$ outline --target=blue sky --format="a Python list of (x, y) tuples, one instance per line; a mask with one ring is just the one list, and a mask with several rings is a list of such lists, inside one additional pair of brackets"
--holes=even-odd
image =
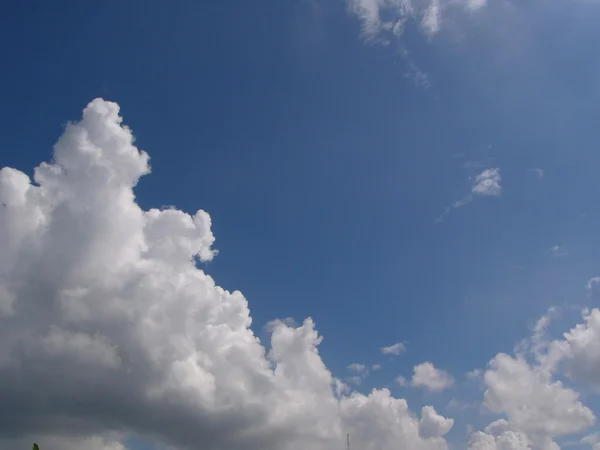
[[(482, 368), (500, 352), (510, 353), (519, 341), (532, 335), (535, 323), (552, 306), (560, 307), (553, 339), (581, 321), (581, 308), (598, 306), (586, 283), (600, 273), (600, 215), (593, 201), (598, 191), (600, 92), (600, 60), (595, 56), (600, 38), (600, 4), (594, 0), (512, 2), (504, 0), (476, 7), (466, 1), (419, 2), (414, 13), (400, 12), (400, 0), (381, 6), (374, 26), (370, 7), (384, 2), (325, 0), (206, 2), (127, 2), (11, 2), (0, 17), (2, 43), (0, 164), (32, 175), (38, 163), (52, 159), (52, 148), (68, 122), (80, 120), (83, 108), (96, 97), (118, 103), (125, 123), (134, 131), (135, 145), (149, 154), (152, 171), (134, 189), (142, 210), (171, 206), (191, 214), (200, 208), (210, 214), (218, 257), (198, 265), (226, 290), (240, 290), (248, 300), (254, 333), (270, 348), (268, 322), (291, 317), (298, 323), (311, 316), (324, 339), (318, 350), (331, 374), (367, 396), (373, 388), (387, 387), (417, 412), (426, 404), (456, 421), (446, 437), (451, 448), (466, 448), (468, 424), (478, 430), (499, 417), (507, 416), (514, 432), (522, 431), (508, 412), (491, 413), (482, 406), (484, 386), (467, 380), (466, 372)], [(414, 366), (428, 361), (453, 376), (454, 385), (437, 393), (410, 385)], [(591, 387), (565, 372), (552, 374), (577, 390), (592, 411), (600, 405)], [(352, 381), (351, 363), (382, 366), (356, 385)], [(123, 424), (127, 436), (159, 443), (142, 424)], [(495, 168), (497, 189), (477, 191), (478, 175)], [(594, 430), (592, 426), (574, 435), (546, 433), (562, 446)], [(380, 348), (402, 341), (407, 349), (400, 355), (383, 355)], [(389, 28), (406, 20), (400, 36)], [(129, 450), (147, 448), (135, 440), (128, 443)], [(399, 375), (408, 380), (406, 387), (395, 381)]]

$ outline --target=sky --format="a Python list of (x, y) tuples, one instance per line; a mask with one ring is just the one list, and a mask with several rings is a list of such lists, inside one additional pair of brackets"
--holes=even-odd
[(33, 1), (4, 3), (0, 17), (0, 306), (0, 448), (30, 448), (35, 440), (42, 450), (344, 450), (349, 436), (351, 450), (544, 450), (600, 448), (600, 212), (592, 201), (600, 191), (598, 119), (600, 115), (599, 0), (406, 0), (122, 1)]

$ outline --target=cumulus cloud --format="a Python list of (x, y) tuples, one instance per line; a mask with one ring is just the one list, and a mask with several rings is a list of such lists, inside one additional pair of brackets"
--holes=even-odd
[(432, 392), (440, 392), (450, 387), (454, 384), (453, 378), (445, 371), (435, 368), (431, 362), (425, 362), (414, 367), (414, 371), (411, 383), (412, 386), (417, 387), (424, 388)]
[(425, 438), (437, 436), (442, 436), (449, 432), (454, 423), (453, 419), (446, 418), (438, 414), (432, 406), (423, 406), (421, 414), (421, 419), (419, 425), (419, 431), (421, 436)]
[(577, 381), (585, 383), (600, 391), (600, 373), (598, 369), (600, 366), (600, 309), (594, 309), (590, 311), (584, 311), (583, 319), (583, 323), (577, 325), (568, 332), (564, 334), (564, 340), (560, 341), (556, 341), (551, 344), (550, 350), (556, 354), (555, 358), (561, 360), (565, 366), (565, 370), (568, 376)]
[(399, 342), (389, 346), (385, 346), (380, 349), (382, 354), (387, 355), (393, 355), (397, 356), (402, 354), (406, 352), (406, 347), (404, 343)]
[(447, 426), (429, 427), (428, 438), (420, 432), (422, 420), (448, 424), (429, 409), (424, 419), (409, 410), (406, 400), (393, 398), (387, 389), (374, 390), (368, 395), (353, 392), (331, 374), (318, 353), (321, 338), (310, 318), (299, 325), (277, 320), (269, 324), (270, 342), (265, 347), (253, 333), (248, 302), (240, 292), (227, 292), (197, 266), (196, 261), (209, 261), (216, 256), (210, 216), (202, 209), (191, 215), (173, 208), (144, 210), (135, 201), (134, 189), (140, 177), (150, 172), (148, 155), (134, 146), (132, 132), (123, 125), (117, 104), (96, 99), (85, 108), (81, 121), (69, 124), (54, 148), (54, 159), (35, 168), (33, 183), (25, 173), (7, 167), (0, 169), (0, 395), (7, 414), (0, 423), (1, 448), (21, 448), (20, 443), (38, 441), (44, 450), (79, 448), (122, 450), (125, 435), (133, 433), (157, 439), (177, 449), (196, 448), (198, 442), (208, 449), (325, 449), (337, 446), (349, 432), (357, 446), (375, 449), (443, 450), (448, 447), (442, 434)]
[(559, 340), (549, 341), (546, 330), (551, 318), (556, 314), (556, 308), (552, 308), (536, 324), (531, 337), (517, 345), (515, 356), (499, 353), (490, 363), (484, 375), (485, 390), (483, 403), (490, 411), (507, 417), (491, 423), (484, 431), (472, 434), (469, 448), (476, 449), (518, 448), (547, 449), (559, 449), (554, 438), (584, 431), (595, 423), (596, 418), (592, 410), (583, 404), (578, 393), (573, 389), (564, 385), (559, 377), (566, 375), (579, 382), (588, 383), (596, 387), (600, 386), (597, 368), (600, 362), (600, 310), (584, 311), (584, 323), (576, 325)]
[(563, 385), (560, 381), (554, 381), (548, 373), (538, 367), (532, 367), (520, 356), (514, 357), (504, 354), (498, 354), (490, 364), (490, 368), (484, 375), (486, 390), (484, 396), (484, 405), (493, 412), (506, 415), (510, 424), (516, 429), (535, 437), (553, 437), (585, 430), (594, 423), (595, 419), (593, 412), (579, 401), (579, 394)]

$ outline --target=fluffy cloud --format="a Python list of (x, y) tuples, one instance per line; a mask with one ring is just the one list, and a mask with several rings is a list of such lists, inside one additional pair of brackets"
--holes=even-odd
[(395, 355), (397, 356), (406, 352), (406, 348), (405, 344), (399, 342), (392, 345), (383, 347), (380, 349), (382, 354), (389, 355)]
[(415, 387), (421, 387), (433, 392), (439, 392), (448, 388), (454, 384), (453, 378), (445, 371), (435, 368), (431, 362), (425, 362), (414, 367), (414, 373), (410, 384)]
[(498, 168), (491, 169), (487, 169), (483, 171), (475, 177), (474, 184), (472, 188), (472, 193), (476, 195), (489, 196), (499, 196), (502, 190), (501, 185), (501, 176)]
[(421, 419), (419, 425), (419, 431), (421, 436), (425, 438), (429, 437), (445, 435), (452, 427), (454, 423), (453, 419), (446, 418), (438, 414), (432, 406), (425, 406), (422, 408)]
[(472, 434), (469, 449), (496, 449), (500, 448), (515, 449), (528, 448), (550, 450), (559, 448), (553, 440), (557, 437), (582, 432), (595, 423), (595, 414), (581, 402), (579, 394), (562, 383), (559, 378), (563, 373), (575, 380), (586, 382), (598, 388), (597, 368), (600, 362), (600, 310), (584, 311), (584, 323), (577, 325), (563, 335), (563, 339), (551, 341), (546, 336), (548, 324), (557, 314), (557, 308), (552, 308), (536, 324), (532, 337), (521, 342), (517, 347), (515, 356), (500, 353), (490, 363), (484, 375), (485, 390), (484, 405), (491, 411), (506, 417), (490, 424), (484, 431)]
[(600, 309), (594, 309), (591, 311), (584, 311), (583, 319), (583, 323), (577, 325), (568, 332), (564, 334), (564, 340), (552, 342), (551, 349), (555, 354), (555, 358), (561, 360), (565, 366), (565, 370), (568, 376), (577, 381), (588, 384), (600, 391), (600, 372), (598, 369), (600, 366)]
[[(118, 104), (96, 99), (85, 108), (81, 122), (69, 124), (55, 147), (53, 162), (37, 166), (33, 184), (26, 174), (8, 167), (0, 170), (0, 395), (9, 414), (0, 423), (1, 448), (20, 448), (20, 443), (38, 441), (44, 450), (79, 448), (122, 450), (120, 437), (132, 432), (152, 437), (180, 449), (196, 448), (200, 441), (204, 449), (323, 449), (335, 447), (351, 432), (356, 448), (426, 450), (447, 449), (443, 436), (449, 422), (428, 409), (422, 419), (410, 411), (405, 400), (393, 398), (388, 390), (374, 390), (368, 395), (348, 392), (348, 387), (332, 376), (317, 351), (321, 339), (310, 318), (297, 327), (283, 320), (270, 323), (270, 345), (265, 347), (253, 333), (247, 301), (240, 292), (227, 292), (196, 266), (196, 260), (209, 261), (215, 256), (210, 216), (201, 210), (192, 215), (173, 209), (143, 211), (136, 202), (133, 189), (141, 176), (149, 173), (148, 155), (134, 147), (132, 132), (122, 124)], [(427, 438), (420, 433), (422, 421), (428, 424)]]
[(514, 357), (504, 354), (499, 354), (490, 362), (490, 369), (486, 371), (484, 377), (486, 389), (484, 396), (484, 405), (493, 412), (506, 415), (512, 427), (534, 437), (553, 437), (585, 430), (594, 423), (595, 419), (593, 412), (579, 401), (579, 395), (574, 391), (566, 387), (559, 381), (553, 381), (551, 377), (547, 372), (536, 367), (532, 367), (520, 356)]
[(506, 431), (499, 435), (494, 435), (481, 432), (477, 432), (471, 435), (468, 446), (468, 450), (530, 450), (529, 441), (527, 437), (524, 433), (511, 431)]

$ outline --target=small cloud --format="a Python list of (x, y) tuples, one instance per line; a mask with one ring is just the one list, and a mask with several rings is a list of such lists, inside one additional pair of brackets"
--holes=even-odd
[(446, 406), (449, 410), (450, 409), (457, 411), (464, 411), (468, 409), (477, 407), (480, 404), (477, 402), (472, 402), (472, 403), (461, 401), (455, 398), (452, 398), (448, 403)]
[(529, 170), (537, 176), (537, 178), (541, 180), (544, 176), (544, 170), (539, 168), (533, 168)]
[(549, 251), (553, 256), (558, 257), (563, 257), (568, 255), (568, 253), (567, 249), (563, 246), (559, 245), (554, 245), (556, 246), (551, 247)]
[(421, 21), (421, 26), (427, 36), (431, 37), (438, 33), (440, 29), (441, 23), (441, 8), (439, 0), (432, 0), (430, 4), (423, 13)]
[(471, 11), (476, 11), (482, 8), (487, 5), (487, 0), (466, 0), (465, 5), (466, 9), (467, 9)]
[(358, 363), (354, 363), (347, 366), (348, 370), (349, 370), (356, 373), (361, 374), (367, 371), (366, 365)]
[(450, 387), (454, 384), (453, 378), (445, 371), (435, 368), (431, 362), (425, 362), (414, 367), (414, 373), (410, 384), (415, 387), (421, 387), (432, 392), (440, 392)]
[(371, 368), (372, 371), (376, 371), (381, 369), (383, 367), (379, 364), (374, 364)]
[(469, 381), (478, 381), (481, 379), (482, 375), (482, 370), (480, 369), (473, 369), (473, 370), (466, 373), (466, 376)]
[(500, 196), (502, 190), (501, 185), (501, 176), (498, 168), (494, 168), (492, 169), (486, 169), (476, 176), (474, 184), (472, 188), (472, 193), (476, 195), (489, 196)]
[(349, 382), (353, 384), (358, 386), (359, 385), (362, 383), (363, 378), (362, 378), (359, 376), (353, 376), (348, 379)]
[(600, 277), (596, 276), (589, 279), (586, 285), (589, 295), (591, 298), (596, 299), (600, 298)]
[(397, 356), (404, 353), (406, 351), (406, 347), (404, 343), (399, 342), (392, 345), (384, 347), (381, 348), (381, 353), (387, 355), (393, 355)]
[(408, 385), (408, 381), (401, 375), (397, 377), (395, 381), (401, 386), (403, 386), (403, 387)]
[(435, 221), (439, 223), (444, 221), (445, 217), (453, 210), (464, 206), (472, 202), (476, 197), (487, 196), (499, 197), (502, 191), (500, 169), (498, 168), (493, 168), (489, 169), (486, 169), (481, 172), (474, 178), (472, 183), (471, 192), (462, 198), (446, 208), (443, 212)]

